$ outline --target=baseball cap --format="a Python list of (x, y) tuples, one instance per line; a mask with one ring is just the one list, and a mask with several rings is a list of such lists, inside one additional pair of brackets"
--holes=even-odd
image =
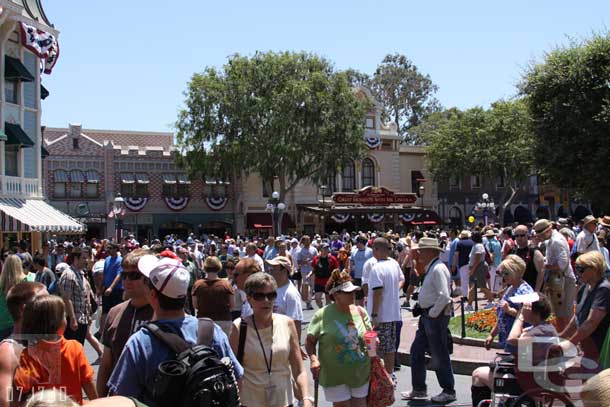
[(180, 260), (169, 258), (163, 258), (159, 259), (155, 256), (151, 255), (145, 255), (138, 261), (138, 268), (142, 274), (148, 278), (156, 289), (162, 294), (168, 297), (176, 299), (186, 297), (190, 280), (190, 275), (188, 271), (182, 264)]
[(266, 260), (266, 263), (272, 266), (279, 265), (283, 267), (288, 270), (291, 270), (291, 264), (289, 260), (286, 256), (276, 256), (275, 258), (268, 260)]

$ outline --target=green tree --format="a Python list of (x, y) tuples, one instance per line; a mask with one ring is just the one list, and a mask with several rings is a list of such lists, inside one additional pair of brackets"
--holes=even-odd
[(438, 101), (435, 97), (438, 88), (432, 81), (429, 75), (422, 74), (414, 64), (406, 56), (398, 54), (388, 54), (377, 68), (372, 78), (372, 92), (384, 107), (382, 119), (394, 122), (400, 135), (404, 137), (405, 141), (410, 144), (422, 142), (410, 132), (411, 128), (420, 124), (423, 119), (430, 114), (439, 110), (440, 106)]
[(534, 152), (536, 164), (547, 180), (556, 185), (574, 190), (597, 203), (599, 207), (610, 209), (610, 179), (607, 175), (607, 165), (610, 154), (609, 132), (610, 126), (610, 33), (603, 35), (596, 35), (584, 42), (572, 42), (569, 46), (556, 49), (546, 55), (543, 62), (531, 66), (525, 73), (519, 88), (525, 96), (533, 123), (534, 141)]
[(498, 101), (488, 110), (477, 107), (462, 111), (454, 108), (432, 114), (423, 124), (414, 129), (414, 133), (426, 143), (427, 159), (427, 167), (435, 179), (447, 179), (451, 176), (479, 175), (494, 178), (501, 175), (504, 179), (505, 186), (501, 200), (502, 204), (499, 214), (502, 223), (505, 209), (512, 203), (520, 186), (532, 171), (533, 156), (532, 149), (532, 136), (529, 126), (529, 116), (523, 100)]
[(329, 61), (312, 54), (284, 52), (280, 53), (259, 53), (249, 57), (234, 55), (222, 69), (208, 68), (202, 73), (194, 73), (186, 92), (185, 108), (181, 110), (176, 124), (178, 144), (183, 153), (179, 161), (192, 174), (234, 178), (243, 173), (256, 173), (269, 185), (277, 177), (281, 199), (301, 181), (324, 182), (328, 173), (336, 172), (341, 162), (362, 157), (365, 150), (363, 126), (367, 102), (356, 96), (349, 84), (346, 73), (335, 73)]

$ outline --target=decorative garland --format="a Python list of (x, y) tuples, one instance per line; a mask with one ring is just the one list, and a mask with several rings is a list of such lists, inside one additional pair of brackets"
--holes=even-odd
[(408, 213), (400, 215), (400, 217), (402, 220), (402, 221), (407, 223), (412, 221), (415, 219), (416, 215), (415, 213)]
[(382, 222), (384, 218), (384, 214), (379, 214), (373, 213), (375, 214), (369, 214), (368, 217), (369, 221), (370, 221), (373, 223), (380, 223)]
[(124, 200), (125, 205), (130, 211), (137, 212), (144, 208), (148, 202), (149, 198), (145, 197), (125, 197)]
[(20, 22), (21, 40), (23, 46), (27, 48), (44, 61), (44, 73), (50, 74), (59, 56), (59, 45), (56, 38), (53, 34), (40, 30), (33, 26)]
[(169, 209), (173, 210), (174, 211), (180, 211), (184, 209), (185, 209), (189, 202), (189, 197), (182, 197), (178, 198), (172, 197), (164, 197), (164, 200)]
[(382, 142), (380, 137), (376, 137), (372, 136), (374, 137), (365, 137), (365, 141), (369, 149), (376, 149), (380, 146)]
[(228, 197), (212, 196), (206, 198), (205, 201), (207, 205), (211, 210), (218, 211), (222, 210), (226, 205), (228, 201)]
[(350, 216), (349, 214), (334, 214), (330, 216), (332, 220), (337, 223), (344, 223), (349, 220)]

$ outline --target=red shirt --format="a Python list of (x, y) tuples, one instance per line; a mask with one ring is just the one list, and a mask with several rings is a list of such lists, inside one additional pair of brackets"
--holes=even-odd
[(328, 263), (324, 262), (325, 261), (320, 262), (320, 255), (314, 257), (312, 262), (312, 266), (314, 274), (314, 285), (320, 285), (325, 286), (328, 281), (333, 270), (338, 269), (340, 266), (338, 260), (332, 255), (328, 253)]

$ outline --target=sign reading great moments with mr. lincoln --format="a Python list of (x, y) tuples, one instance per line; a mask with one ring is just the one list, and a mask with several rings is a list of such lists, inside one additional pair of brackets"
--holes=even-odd
[(332, 199), (335, 204), (357, 204), (367, 206), (398, 205), (415, 203), (417, 199), (416, 195), (412, 193), (395, 193), (383, 187), (376, 187), (368, 186), (355, 193), (337, 193), (333, 194)]

